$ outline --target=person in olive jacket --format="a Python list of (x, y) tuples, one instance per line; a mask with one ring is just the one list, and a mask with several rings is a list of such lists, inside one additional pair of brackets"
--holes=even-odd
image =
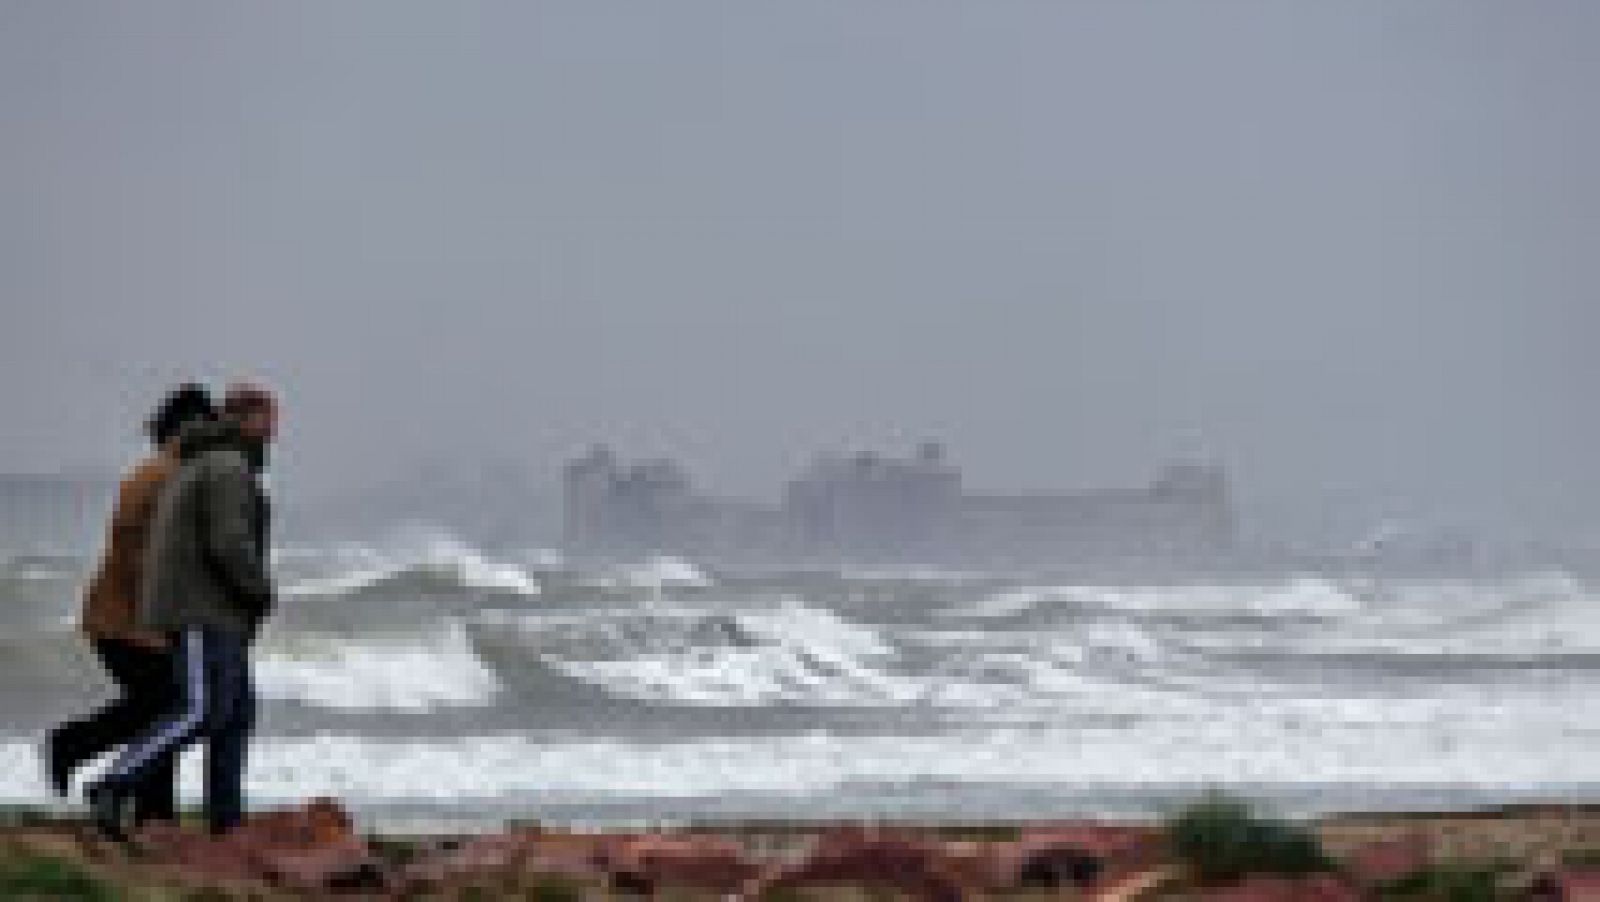
[(205, 812), (211, 832), (221, 835), (236, 826), (243, 816), (243, 781), (249, 737), (255, 721), (256, 700), (249, 662), (249, 648), (273, 605), (273, 588), (269, 570), (270, 512), (259, 477), (277, 426), (277, 405), (271, 394), (255, 385), (236, 385), (228, 391), (219, 420), (186, 428), (179, 437), (180, 469), (162, 491), (146, 555), (137, 625), (165, 636), (173, 651), (178, 703), (144, 735), (125, 746), (103, 778), (87, 790), (96, 826), (113, 839), (126, 840), (124, 817), (135, 789), (162, 759), (199, 740), (205, 740)]

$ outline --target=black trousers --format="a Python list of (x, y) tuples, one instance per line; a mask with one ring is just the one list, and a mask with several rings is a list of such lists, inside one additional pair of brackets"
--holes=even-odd
[(205, 743), (205, 810), (210, 831), (220, 834), (229, 831), (241, 821), (244, 809), (243, 784), (249, 739), (255, 723), (257, 701), (249, 661), (249, 636), (205, 627), (190, 627), (171, 635), (173, 650), (171, 658), (176, 694), (173, 703), (142, 735), (125, 745), (100, 783), (118, 794), (134, 794), (161, 768), (161, 762), (199, 740)]
[[(53, 743), (73, 765), (80, 765), (112, 749), (122, 746), (149, 731), (153, 724), (174, 707), (178, 696), (172, 653), (112, 639), (93, 639), (93, 651), (120, 691), (113, 700), (84, 718), (66, 723), (52, 731)], [(165, 755), (152, 763), (133, 789), (135, 822), (175, 819), (175, 795), (176, 755)]]

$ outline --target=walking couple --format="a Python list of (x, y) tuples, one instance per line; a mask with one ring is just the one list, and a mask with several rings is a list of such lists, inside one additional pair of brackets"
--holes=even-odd
[(253, 383), (230, 386), (219, 408), (201, 386), (189, 384), (172, 390), (146, 425), (154, 449), (122, 481), (109, 526), (104, 556), (84, 595), (81, 626), (97, 657), (118, 687), (119, 696), (90, 715), (50, 731), (42, 753), (53, 790), (68, 796), (74, 772), (97, 756), (116, 749), (112, 764), (85, 791), (96, 826), (112, 839), (127, 841), (129, 827), (175, 818), (175, 773), (179, 752), (197, 741), (205, 744), (205, 814), (212, 833), (225, 834), (241, 821), (247, 745), (257, 712), (248, 651), (274, 603), (269, 570), (269, 503), (259, 480), (277, 425), (277, 402), (267, 390)]

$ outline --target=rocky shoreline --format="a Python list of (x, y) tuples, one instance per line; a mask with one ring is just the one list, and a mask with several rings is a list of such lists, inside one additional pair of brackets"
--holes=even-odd
[(255, 814), (236, 835), (214, 840), (187, 826), (146, 829), (132, 849), (102, 841), (84, 821), (16, 811), (0, 825), (0, 898), (139, 900), (314, 899), (603, 899), (647, 896), (680, 899), (1077, 899), (1104, 902), (1230, 902), (1395, 899), (1461, 899), (1600, 900), (1600, 805), (1523, 805), (1467, 812), (1333, 815), (1303, 824), (1334, 864), (1306, 873), (1248, 873), (1222, 881), (1198, 879), (1193, 865), (1174, 851), (1169, 828), (1161, 824), (1073, 820), (951, 826), (881, 823), (730, 822), (648, 832), (582, 832), (523, 825), (474, 836), (362, 835), (336, 801), (322, 799), (294, 808)]

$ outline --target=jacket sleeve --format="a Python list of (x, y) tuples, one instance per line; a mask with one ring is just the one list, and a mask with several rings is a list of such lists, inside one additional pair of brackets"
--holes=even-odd
[(117, 597), (132, 599), (137, 596), (138, 587), (133, 578), (135, 571), (128, 563), (147, 545), (150, 512), (154, 505), (154, 492), (135, 473), (121, 480), (107, 529), (101, 561), (86, 591), (87, 599), (113, 592)]
[[(130, 559), (136, 558), (148, 544), (156, 509), (165, 481), (164, 473), (146, 469), (134, 474), (125, 480), (121, 486), (109, 528), (109, 540), (121, 554), (127, 555)], [(136, 591), (137, 586), (129, 586), (129, 592)]]
[(253, 515), (256, 491), (249, 470), (240, 462), (214, 461), (208, 463), (202, 484), (204, 521), (200, 530), (205, 553), (217, 576), (239, 599), (241, 608), (257, 619), (265, 616), (272, 606), (272, 589), (265, 551), (257, 546), (265, 537), (256, 535)]

